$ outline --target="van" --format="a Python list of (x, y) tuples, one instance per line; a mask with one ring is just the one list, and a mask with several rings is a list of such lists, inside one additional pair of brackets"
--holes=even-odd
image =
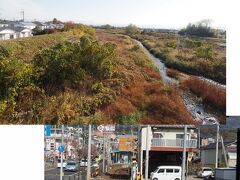
[(181, 180), (181, 173), (182, 171), (181, 166), (159, 166), (155, 171), (151, 173), (150, 179), (153, 180)]

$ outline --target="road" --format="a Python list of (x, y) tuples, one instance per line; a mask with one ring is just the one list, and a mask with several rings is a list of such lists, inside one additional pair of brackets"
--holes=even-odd
[[(79, 172), (72, 172), (64, 171), (64, 173), (63, 180), (82, 180), (86, 179), (86, 168), (84, 167), (82, 168), (80, 168)], [(59, 180), (60, 178), (60, 169), (58, 168), (50, 168), (52, 169), (45, 170), (45, 178), (43, 179), (48, 180)]]

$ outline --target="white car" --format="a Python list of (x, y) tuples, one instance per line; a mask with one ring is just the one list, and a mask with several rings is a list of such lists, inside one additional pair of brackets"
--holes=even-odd
[[(57, 167), (60, 168), (61, 166), (61, 159), (58, 159)], [(63, 168), (65, 168), (67, 163), (64, 159), (63, 162)]]
[(182, 172), (181, 166), (159, 166), (155, 171), (151, 173), (150, 179), (153, 180), (181, 180), (181, 170)]
[(80, 167), (87, 167), (87, 160), (86, 159), (82, 159), (80, 162)]
[(202, 167), (197, 173), (197, 177), (201, 177), (200, 178), (208, 176), (213, 175), (213, 169), (209, 167)]

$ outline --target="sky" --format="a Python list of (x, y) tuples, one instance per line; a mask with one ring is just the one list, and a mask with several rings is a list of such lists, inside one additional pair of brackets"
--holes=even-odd
[(72, 21), (95, 25), (109, 24), (117, 26), (125, 26), (131, 23), (141, 27), (160, 28), (181, 28), (185, 26), (189, 23), (194, 23), (204, 19), (211, 19), (213, 28), (214, 27), (226, 28), (227, 19), (225, 15), (226, 1), (220, 0), (6, 0), (0, 0), (0, 18), (3, 19), (16, 20), (21, 19), (21, 11), (24, 10), (25, 14), (25, 19), (29, 21), (32, 20), (38, 20), (43, 21), (52, 20), (54, 17), (63, 21)]

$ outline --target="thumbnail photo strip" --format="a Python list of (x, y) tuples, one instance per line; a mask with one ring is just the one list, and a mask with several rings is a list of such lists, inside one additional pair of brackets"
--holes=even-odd
[(57, 180), (61, 178), (64, 180), (86, 179), (129, 179), (133, 180), (148, 179), (154, 180), (161, 179), (185, 179), (189, 180), (210, 179), (221, 179), (223, 175), (229, 179), (234, 180), (239, 177), (239, 159), (240, 117), (227, 117), (227, 124), (195, 125), (78, 125), (74, 126), (64, 125), (45, 125), (44, 134), (44, 152), (45, 180)]

